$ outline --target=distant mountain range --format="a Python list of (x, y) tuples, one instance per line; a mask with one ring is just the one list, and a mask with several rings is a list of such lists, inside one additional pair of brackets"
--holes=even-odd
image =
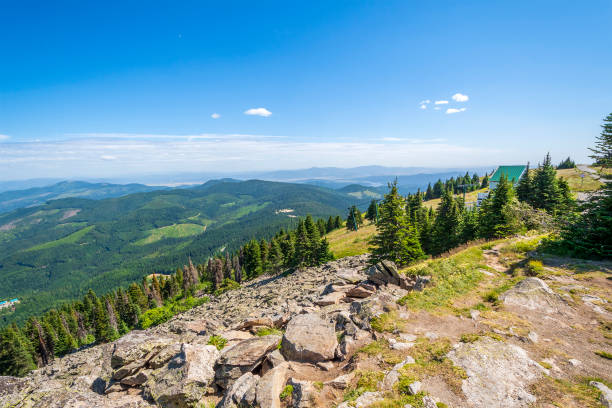
[(0, 192), (0, 213), (10, 211), (14, 209), (33, 206), (45, 203), (50, 200), (72, 197), (79, 197), (93, 199), (100, 199), (124, 196), (125, 195), (140, 192), (145, 192), (163, 189), (167, 189), (169, 187), (156, 187), (139, 184), (127, 184), (123, 185), (106, 183), (92, 183), (81, 181), (63, 181), (50, 185), (33, 187), (21, 190), (17, 190)]
[(145, 192), (179, 187), (184, 188), (200, 185), (209, 180), (243, 180), (256, 179), (316, 185), (332, 189), (341, 189), (349, 186), (360, 185), (359, 190), (383, 194), (387, 189), (387, 184), (397, 178), (401, 194), (412, 193), (426, 188), (428, 183), (434, 183), (439, 179), (443, 180), (470, 172), (476, 172), (481, 175), (492, 170), (491, 168), (449, 169), (437, 168), (407, 167), (363, 166), (352, 168), (337, 168), (333, 167), (246, 173), (228, 174), (207, 173), (203, 174), (178, 174), (163, 176), (152, 176), (140, 177), (139, 181), (146, 184), (125, 184), (128, 180), (118, 179), (99, 181), (60, 181), (53, 179), (42, 179), (18, 181), (0, 182), (0, 213), (16, 209), (45, 203), (50, 200), (72, 197), (99, 199), (117, 197), (138, 192)]
[(154, 272), (167, 273), (188, 262), (189, 257), (199, 264), (215, 253), (234, 250), (250, 239), (270, 238), (280, 229), (295, 225), (297, 218), (310, 214), (316, 217), (345, 216), (348, 206), (356, 204), (364, 209), (370, 198), (366, 189), (359, 187), (338, 191), (310, 185), (263, 181), (214, 180), (193, 188), (132, 193), (121, 197), (96, 200), (81, 198), (60, 198), (38, 206), (22, 208), (0, 215), (0, 299), (19, 298), (21, 302), (14, 313), (4, 319), (23, 321), (26, 317), (82, 295), (90, 287), (101, 293), (140, 279), (146, 274)]

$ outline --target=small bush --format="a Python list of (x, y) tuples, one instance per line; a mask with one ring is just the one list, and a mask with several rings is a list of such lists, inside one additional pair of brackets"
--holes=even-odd
[(473, 333), (465, 333), (467, 334), (462, 334), (460, 338), (460, 341), (464, 343), (472, 343), (476, 341), (481, 337), (479, 334)]
[(552, 367), (552, 365), (546, 362), (542, 361), (540, 361), (539, 364), (543, 367), (547, 369), (551, 369)]
[(222, 293), (240, 288), (240, 284), (231, 279), (224, 279), (221, 285), (214, 293), (217, 296), (221, 295)]
[(372, 329), (378, 332), (393, 332), (404, 327), (404, 321), (400, 320), (397, 312), (390, 312), (384, 313), (377, 317), (374, 317), (370, 322)]
[(283, 390), (280, 394), (279, 396), (281, 400), (285, 400), (292, 396), (294, 389), (292, 385), (286, 385)]
[(214, 336), (211, 336), (207, 344), (215, 346), (218, 350), (222, 350), (225, 346), (227, 344), (227, 340), (226, 339), (222, 337), (217, 335), (212, 335)]
[(596, 354), (601, 357), (610, 360), (612, 360), (612, 353), (611, 353), (604, 351), (595, 351), (595, 355)]
[(260, 337), (271, 335), (282, 335), (283, 333), (282, 331), (275, 328), (262, 327), (257, 330), (256, 335)]
[(537, 260), (529, 260), (527, 264), (526, 271), (528, 276), (536, 276), (534, 277), (540, 276), (543, 272), (544, 271), (543, 264), (541, 261)]

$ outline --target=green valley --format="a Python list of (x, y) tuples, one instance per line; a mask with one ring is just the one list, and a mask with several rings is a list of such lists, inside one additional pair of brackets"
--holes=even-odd
[[(57, 199), (36, 207), (24, 208), (0, 215), (0, 299), (18, 297), (21, 302), (13, 313), (2, 313), (2, 325), (15, 321), (22, 322), (27, 317), (81, 296), (90, 288), (100, 293), (134, 282), (151, 273), (169, 273), (188, 262), (190, 256), (194, 263), (204, 263), (208, 257), (223, 250), (233, 251), (252, 238), (272, 237), (279, 229), (296, 225), (298, 218), (311, 214), (315, 217), (343, 215), (349, 205), (362, 202), (346, 193), (309, 185), (252, 180), (246, 181), (223, 180), (209, 182), (196, 188), (164, 190), (131, 194), (123, 197), (98, 200), (75, 198)], [(277, 210), (292, 209), (290, 213)]]

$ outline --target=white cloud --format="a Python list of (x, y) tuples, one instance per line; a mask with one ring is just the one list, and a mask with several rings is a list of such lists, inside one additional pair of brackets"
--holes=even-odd
[(469, 100), (469, 97), (460, 93), (457, 93), (452, 96), (452, 98), (453, 100), (459, 102), (465, 102)]
[(438, 100), (440, 101), (435, 101), (436, 106), (437, 105), (446, 104), (450, 103), (446, 100)]
[(420, 109), (424, 110), (428, 108), (427, 107), (425, 104), (422, 104), (420, 107)]
[(8, 135), (0, 134), (0, 141), (4, 140), (8, 140), (10, 137)]
[(213, 113), (212, 115), (211, 113), (211, 118), (216, 119), (220, 118), (221, 116), (221, 115), (217, 113)]
[(442, 161), (446, 166), (473, 165), (477, 163), (498, 161), (506, 158), (501, 150), (482, 147), (456, 144), (440, 139), (418, 139), (398, 136), (382, 139), (339, 141), (341, 140), (299, 139), (292, 137), (230, 134), (162, 135), (126, 134), (64, 138), (60, 140), (24, 141), (17, 143), (0, 143), (0, 179), (48, 177), (67, 177), (76, 173), (83, 177), (124, 177), (148, 174), (167, 174), (191, 172), (202, 174), (208, 172), (230, 174), (246, 171), (310, 168), (314, 166), (325, 167), (331, 166), (350, 167), (383, 163), (388, 166), (405, 166), (407, 162), (414, 166), (431, 166)]
[(466, 110), (466, 108), (460, 108), (458, 109), (454, 108), (450, 108), (446, 110), (446, 114), (452, 114), (462, 112)]
[(429, 104), (431, 102), (428, 98), (427, 100), (424, 100), (419, 103), (421, 105), (425, 104)]
[(244, 113), (247, 115), (253, 115), (265, 117), (269, 117), (273, 113), (271, 112), (265, 108), (252, 108), (247, 110)]

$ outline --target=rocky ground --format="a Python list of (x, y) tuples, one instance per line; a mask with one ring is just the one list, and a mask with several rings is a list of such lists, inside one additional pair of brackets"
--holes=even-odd
[[(0, 377), (0, 407), (214, 407), (438, 407), (572, 407), (611, 406), (612, 361), (601, 355), (601, 351), (610, 352), (612, 343), (612, 288), (609, 264), (577, 263), (573, 260), (546, 259), (537, 277), (525, 277), (521, 274), (531, 253), (517, 250), (517, 239), (473, 249), (477, 280), (466, 290), (459, 290), (441, 277), (398, 274), (392, 263), (368, 268), (366, 256), (350, 257), (283, 276), (259, 278), (234, 291), (228, 292), (157, 327), (132, 332), (113, 343), (88, 348), (59, 359), (24, 378)], [(428, 300), (420, 303), (404, 301), (406, 295), (417, 301)]]

